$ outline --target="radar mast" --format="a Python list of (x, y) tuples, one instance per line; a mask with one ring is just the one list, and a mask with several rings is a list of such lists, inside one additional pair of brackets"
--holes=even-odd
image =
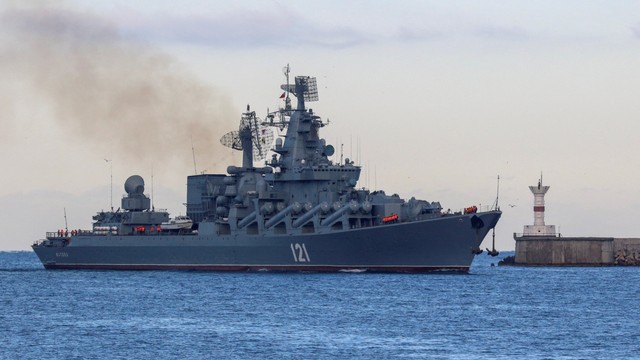
[(268, 127), (259, 125), (259, 120), (254, 111), (250, 111), (250, 106), (247, 104), (247, 111), (242, 114), (239, 130), (229, 132), (222, 137), (220, 141), (223, 145), (234, 149), (243, 151), (243, 160), (242, 167), (246, 169), (253, 168), (253, 160), (260, 160), (265, 158), (270, 148), (273, 141), (273, 130)]

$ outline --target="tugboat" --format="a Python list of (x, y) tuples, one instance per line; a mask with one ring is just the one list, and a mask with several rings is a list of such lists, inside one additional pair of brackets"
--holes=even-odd
[[(122, 200), (121, 208), (96, 214), (92, 229), (47, 233), (45, 238), (34, 243), (33, 248), (46, 269), (169, 269), (235, 271), (312, 271), (325, 272), (352, 271), (421, 273), (435, 271), (468, 272), (474, 255), (488, 232), (495, 227), (501, 215), (498, 207), (488, 211), (443, 212), (441, 203), (415, 199), (404, 200), (397, 195), (357, 187), (362, 168), (349, 159), (332, 161), (335, 149), (319, 136), (319, 130), (328, 124), (305, 105), (318, 99), (316, 78), (298, 75), (290, 84), (288, 65), (285, 69), (284, 106), (261, 119), (249, 108), (242, 114), (239, 129), (222, 136), (221, 143), (243, 152), (242, 166), (228, 166), (226, 174), (204, 174), (187, 176), (187, 217), (174, 219), (175, 225), (184, 219), (181, 231), (165, 231), (171, 225), (168, 212), (151, 209), (149, 197), (144, 194), (144, 180), (136, 175), (129, 177), (124, 186), (127, 194)], [(264, 159), (270, 151), (272, 157), (261, 166), (254, 166), (254, 160)], [(274, 128), (281, 133), (273, 146)], [(297, 99), (296, 106), (292, 105), (292, 96)]]

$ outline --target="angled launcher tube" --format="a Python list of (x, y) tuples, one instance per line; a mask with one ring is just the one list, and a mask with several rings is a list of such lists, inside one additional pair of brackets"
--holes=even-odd
[(256, 210), (238, 222), (238, 228), (243, 228), (252, 223), (256, 219), (258, 211)]
[(319, 204), (311, 209), (307, 212), (301, 216), (292, 223), (292, 226), (295, 228), (299, 227), (303, 225), (307, 222), (319, 211), (323, 208), (323, 204)]
[(347, 204), (325, 219), (321, 224), (323, 226), (330, 226), (340, 218), (343, 214), (351, 209), (349, 205)]
[(272, 227), (282, 220), (287, 215), (293, 210), (294, 206), (299, 206), (299, 204), (293, 203), (285, 208), (281, 211), (275, 215), (265, 223), (265, 228), (268, 229)]

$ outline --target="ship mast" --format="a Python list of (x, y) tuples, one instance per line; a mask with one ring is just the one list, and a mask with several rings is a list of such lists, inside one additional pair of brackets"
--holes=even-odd
[[(489, 255), (494, 257), (500, 254), (499, 253), (496, 249), (495, 246), (495, 225), (492, 229), (492, 248), (491, 250), (487, 249), (488, 256)], [(497, 179), (497, 188), (496, 197), (494, 205), (494, 210), (500, 211), (499, 210), (499, 186), (500, 178), (498, 174)]]
[(290, 80), (289, 76), (290, 72), (290, 67), (288, 63), (283, 69), (283, 72), (286, 78), (286, 85), (285, 92), (286, 90), (285, 106), (285, 110), (291, 110), (290, 88)]
[(499, 203), (499, 188), (500, 178), (498, 174), (497, 176), (497, 186), (496, 197), (495, 201), (493, 205), (493, 209), (496, 210), (500, 210)]
[(195, 151), (193, 141), (193, 136), (191, 136), (192, 153), (194, 168), (194, 175), (197, 175), (197, 169), (196, 164)]
[(113, 174), (112, 159), (104, 159), (110, 166), (110, 200), (111, 212), (113, 212)]
[(64, 212), (65, 226), (65, 230), (68, 234), (68, 226), (67, 219), (66, 208), (63, 208)]

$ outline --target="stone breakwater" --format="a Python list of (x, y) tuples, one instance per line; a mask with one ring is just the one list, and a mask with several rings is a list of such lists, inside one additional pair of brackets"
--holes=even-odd
[(632, 251), (625, 248), (623, 248), (616, 253), (614, 261), (614, 265), (631, 266), (640, 266), (640, 252), (636, 251)]
[(546, 266), (610, 266), (614, 265), (635, 266), (640, 266), (640, 238), (585, 237), (528, 236), (518, 236), (514, 234), (516, 242), (516, 253), (514, 259), (506, 258), (498, 265), (523, 265)]

